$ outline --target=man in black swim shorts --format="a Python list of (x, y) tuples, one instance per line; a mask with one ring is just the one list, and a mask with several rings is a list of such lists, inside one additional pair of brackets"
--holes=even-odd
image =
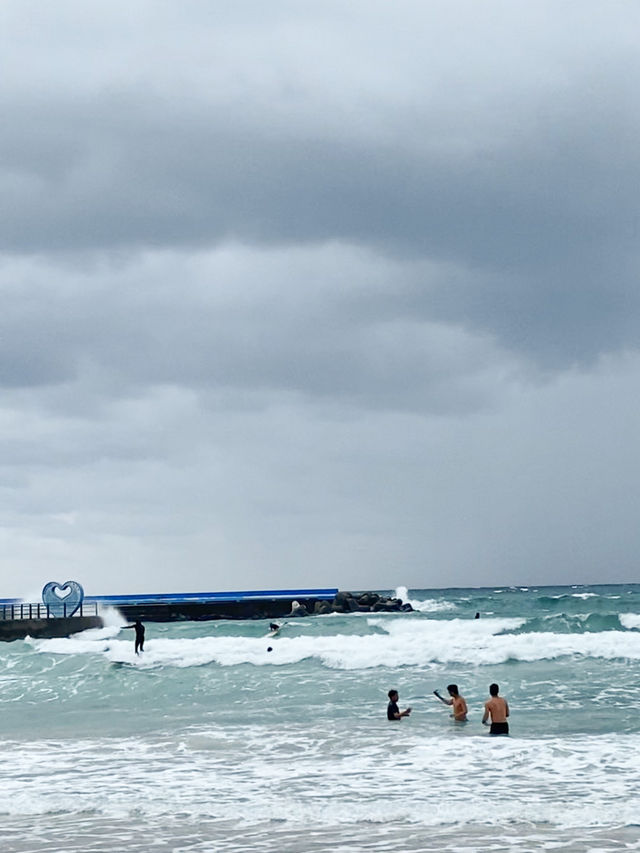
[(507, 719), (509, 716), (509, 707), (507, 701), (503, 698), (499, 696), (499, 684), (493, 683), (489, 687), (490, 698), (485, 704), (485, 709), (482, 721), (483, 725), (488, 725), (488, 719), (491, 718), (490, 731), (491, 735), (509, 735), (509, 725)]

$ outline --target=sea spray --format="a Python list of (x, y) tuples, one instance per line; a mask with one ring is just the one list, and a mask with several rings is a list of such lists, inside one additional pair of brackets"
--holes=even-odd
[(429, 599), (411, 598), (406, 587), (401, 586), (396, 588), (395, 593), (395, 597), (399, 599), (404, 603), (409, 603), (415, 611), (427, 613), (442, 612), (448, 612), (456, 609), (456, 605), (445, 600), (439, 599)]

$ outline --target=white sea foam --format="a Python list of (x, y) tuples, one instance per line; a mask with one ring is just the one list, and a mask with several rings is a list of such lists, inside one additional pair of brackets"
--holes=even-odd
[(427, 612), (450, 611), (456, 609), (456, 605), (452, 602), (448, 602), (443, 600), (429, 599), (414, 599), (410, 597), (407, 587), (401, 586), (396, 588), (395, 597), (400, 599), (404, 603), (409, 603), (415, 611), (422, 612)]
[(526, 620), (519, 618), (488, 618), (480, 620), (431, 620), (407, 617), (383, 617), (367, 617), (367, 624), (377, 632), (361, 635), (344, 635), (283, 637), (267, 641), (264, 637), (204, 636), (197, 638), (154, 638), (147, 641), (143, 655), (135, 656), (131, 640), (110, 639), (109, 634), (84, 632), (71, 638), (31, 641), (35, 649), (56, 654), (99, 654), (111, 661), (145, 668), (166, 666), (183, 668), (211, 664), (234, 666), (245, 663), (260, 666), (275, 666), (296, 664), (305, 659), (315, 658), (327, 667), (346, 670), (406, 666), (423, 667), (438, 663), (450, 663), (480, 665), (501, 663), (511, 660), (532, 662), (570, 656), (580, 656), (612, 660), (624, 658), (640, 660), (640, 633), (628, 631), (608, 631), (581, 634), (544, 632), (515, 634), (510, 632), (522, 626)]
[(619, 621), (625, 628), (630, 629), (640, 629), (640, 614), (626, 613), (628, 614), (619, 614)]
[[(137, 819), (173, 814), (224, 819), (230, 814), (244, 826), (270, 821), (301, 827), (349, 825), (364, 821), (386, 825), (399, 821), (430, 828), (458, 822), (503, 825), (513, 822), (545, 823), (560, 828), (629, 825), (637, 821), (637, 802), (628, 794), (639, 786), (640, 735), (620, 735), (524, 740), (515, 737), (497, 740), (481, 735), (464, 739), (429, 735), (403, 724), (401, 748), (389, 749), (389, 727), (383, 724), (367, 727), (366, 736), (347, 746), (345, 735), (329, 722), (311, 731), (295, 726), (269, 728), (269, 739), (260, 726), (238, 726), (233, 732), (212, 725), (172, 739), (111, 738), (59, 743), (53, 740), (3, 744), (3, 762), (0, 768), (0, 813), (8, 816), (65, 813), (71, 817), (93, 814), (116, 818), (126, 817), (135, 801)], [(501, 784), (492, 786), (489, 803), (485, 781), (499, 773)], [(446, 772), (446, 768), (463, 767), (465, 784), (460, 784), (460, 774)], [(95, 756), (108, 771), (98, 773)], [(8, 777), (15, 766), (20, 766), (20, 775)]]

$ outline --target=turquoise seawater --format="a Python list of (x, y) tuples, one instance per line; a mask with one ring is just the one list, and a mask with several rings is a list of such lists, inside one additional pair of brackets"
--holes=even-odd
[[(417, 609), (414, 613), (333, 615), (286, 621), (279, 636), (269, 639), (267, 621), (148, 623), (145, 653), (135, 657), (132, 634), (115, 611), (105, 613), (107, 627), (62, 640), (28, 640), (0, 645), (0, 708), (3, 745), (0, 792), (2, 850), (8, 853), (67, 851), (278, 851), (561, 850), (640, 850), (640, 585), (590, 586), (397, 591)], [(491, 738), (481, 723), (482, 707), (494, 680), (511, 705), (511, 737)], [(455, 724), (431, 691), (456, 681), (470, 708), (468, 724)], [(412, 716), (394, 724), (386, 721), (387, 690), (398, 688), (401, 707), (412, 705)]]

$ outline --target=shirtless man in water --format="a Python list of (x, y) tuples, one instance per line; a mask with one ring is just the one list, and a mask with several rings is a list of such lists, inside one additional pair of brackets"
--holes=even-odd
[(507, 719), (509, 716), (509, 707), (507, 701), (503, 698), (499, 696), (499, 684), (493, 683), (489, 687), (490, 698), (485, 704), (485, 709), (482, 721), (483, 725), (488, 725), (488, 719), (491, 718), (490, 735), (509, 735), (509, 725)]
[(437, 690), (433, 691), (437, 698), (445, 704), (453, 707), (452, 717), (458, 722), (467, 722), (467, 705), (465, 699), (460, 695), (456, 684), (449, 684), (447, 690), (452, 699), (447, 699), (441, 696)]

